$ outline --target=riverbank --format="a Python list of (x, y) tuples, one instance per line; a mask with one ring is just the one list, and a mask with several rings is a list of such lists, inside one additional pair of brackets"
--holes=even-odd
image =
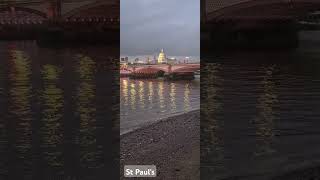
[(120, 173), (121, 179), (125, 179), (123, 176), (123, 169), (124, 165), (149, 165), (153, 164), (157, 166), (157, 179), (200, 179), (200, 173), (199, 167), (200, 163), (200, 110), (196, 110), (184, 114), (171, 117), (156, 123), (121, 136), (120, 149), (121, 147), (120, 158), (120, 166), (121, 164)]

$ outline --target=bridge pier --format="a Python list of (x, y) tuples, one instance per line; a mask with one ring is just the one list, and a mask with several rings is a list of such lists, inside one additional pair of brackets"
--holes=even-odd
[(208, 27), (202, 28), (201, 41), (201, 46), (205, 48), (223, 49), (227, 49), (231, 48), (240, 49), (244, 48), (257, 49), (257, 48), (262, 49), (266, 48), (271, 49), (286, 49), (297, 48), (299, 44), (298, 29), (298, 24), (292, 21), (284, 22), (272, 21), (274, 22), (227, 22), (219, 24), (214, 24)]

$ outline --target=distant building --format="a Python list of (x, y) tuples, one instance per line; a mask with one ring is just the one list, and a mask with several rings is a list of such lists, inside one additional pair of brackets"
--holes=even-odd
[(167, 58), (167, 63), (170, 64), (177, 64), (177, 59), (175, 58)]
[(120, 70), (126, 70), (128, 66), (128, 57), (122, 58), (124, 57), (120, 58)]
[(167, 63), (167, 59), (163, 49), (162, 48), (160, 54), (159, 52), (158, 60), (158, 64), (160, 64)]
[(138, 58), (136, 58), (135, 57), (134, 64), (144, 64), (146, 63)]
[(147, 59), (147, 64), (151, 64), (151, 60), (148, 56)]
[(156, 55), (154, 55), (152, 63), (155, 64), (157, 64), (157, 60)]
[(120, 60), (120, 64), (127, 64), (128, 62), (128, 57), (124, 57), (126, 58), (121, 58)]

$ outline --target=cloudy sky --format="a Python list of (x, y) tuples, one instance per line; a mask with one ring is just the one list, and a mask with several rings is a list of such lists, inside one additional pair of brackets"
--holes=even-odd
[(200, 0), (121, 0), (121, 55), (144, 55), (157, 53), (162, 48), (164, 48), (167, 55), (182, 56), (199, 56), (200, 52)]

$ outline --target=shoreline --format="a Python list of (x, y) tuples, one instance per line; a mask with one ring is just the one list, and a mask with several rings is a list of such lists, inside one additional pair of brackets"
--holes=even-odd
[(160, 122), (168, 120), (168, 119), (173, 117), (178, 116), (189, 113), (197, 111), (200, 111), (200, 108), (195, 108), (193, 109), (192, 109), (188, 111), (183, 111), (174, 113), (167, 116), (161, 117), (162, 118), (157, 118), (157, 119), (151, 122), (147, 122), (140, 126), (132, 129), (126, 130), (125, 130), (122, 132), (120, 132), (120, 139), (121, 137), (134, 132), (136, 131), (140, 131), (138, 130), (146, 128), (149, 126), (152, 126), (154, 124), (160, 123)]
[(150, 124), (127, 133), (120, 135), (120, 175), (121, 179), (127, 179), (123, 177), (123, 171), (124, 165), (157, 165), (157, 179), (200, 179), (200, 109), (162, 119), (157, 122)]

